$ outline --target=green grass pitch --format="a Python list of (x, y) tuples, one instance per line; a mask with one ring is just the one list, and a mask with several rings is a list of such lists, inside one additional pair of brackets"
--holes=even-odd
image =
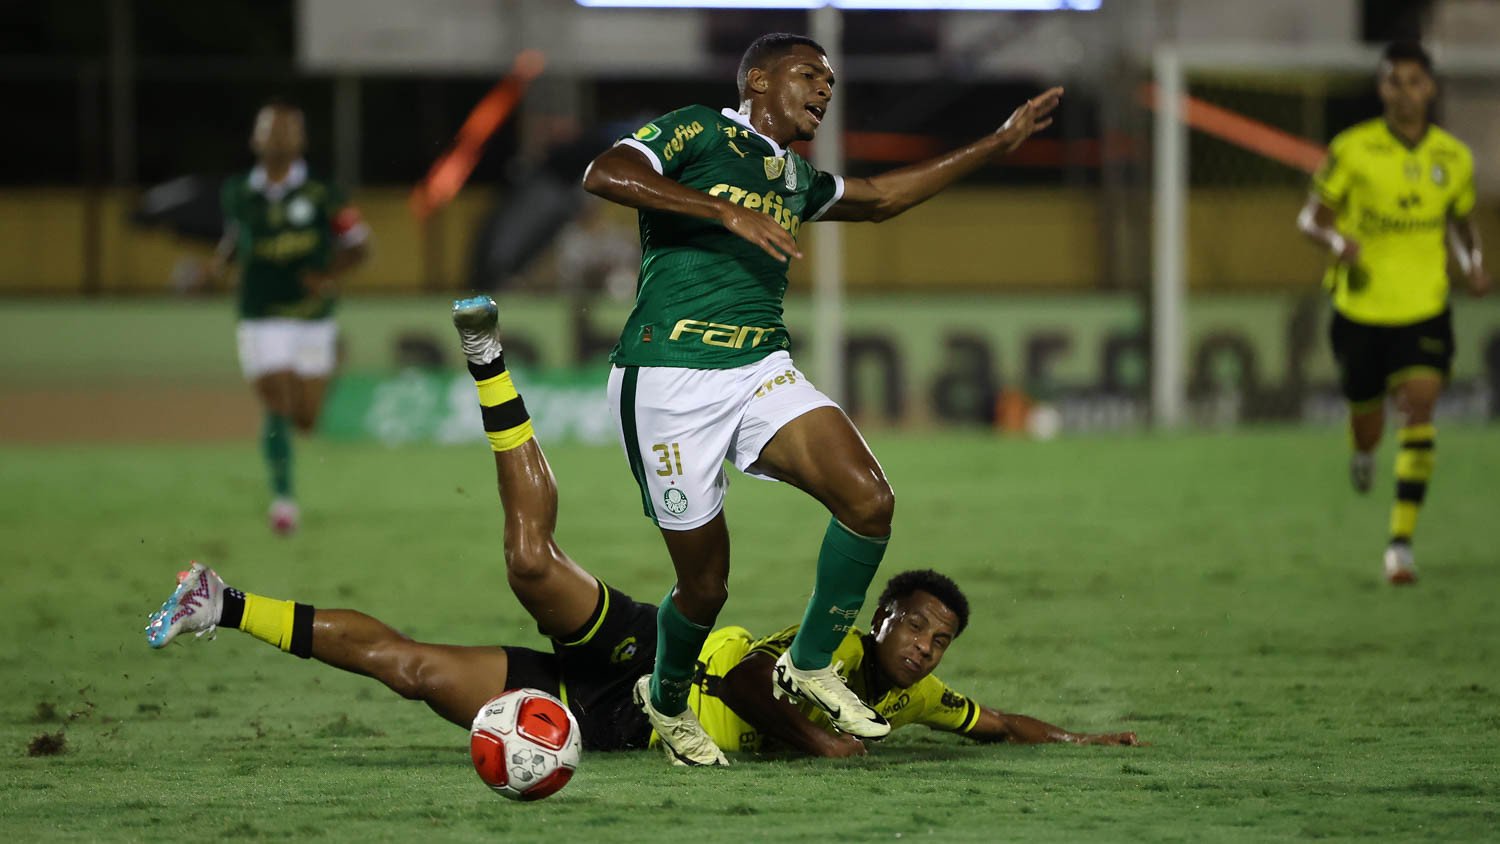
[[(464, 733), (370, 681), (289, 657), (234, 631), (152, 653), (140, 631), (186, 559), (207, 560), (241, 588), (325, 606), (362, 608), (418, 638), (465, 643), (540, 643), (504, 583), (491, 461), (483, 447), (397, 449), (306, 443), (297, 456), (306, 530), (289, 541), (265, 531), (262, 471), (253, 446), (0, 448), (0, 631), (7, 646), (0, 658), (0, 828), (10, 840), (278, 839), (535, 841), (964, 840), (1483, 839), (1500, 824), (1495, 739), (1500, 733), (1500, 566), (1495, 484), (1500, 445), (1492, 430), (1443, 429), (1438, 472), (1417, 541), (1420, 585), (1397, 591), (1378, 580), (1390, 490), (1388, 446), (1376, 495), (1360, 499), (1347, 488), (1343, 434), (1331, 429), (1180, 437), (1118, 437), (1031, 444), (970, 435), (885, 435), (872, 440), (898, 492), (897, 530), (884, 571), (931, 565), (952, 574), (970, 594), (975, 615), (939, 673), (986, 703), (1085, 730), (1136, 729), (1149, 748), (983, 747), (916, 728), (895, 735), (862, 761), (742, 760), (729, 770), (673, 770), (656, 753), (585, 754), (578, 777), (558, 797), (530, 806), (493, 797), (471, 772)], [(620, 457), (612, 448), (552, 448), (562, 494), (561, 542), (585, 566), (639, 597), (655, 601), (669, 584), (668, 565)], [(799, 617), (825, 517), (796, 491), (736, 477), (729, 501), (736, 560), (726, 621), (767, 632)], [(32, 738), (63, 731), (63, 754), (29, 757)]]

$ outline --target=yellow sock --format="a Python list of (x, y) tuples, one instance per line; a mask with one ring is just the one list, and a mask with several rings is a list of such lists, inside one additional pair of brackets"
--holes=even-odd
[(1395, 472), (1397, 481), (1396, 500), (1391, 513), (1390, 526), (1392, 541), (1410, 542), (1416, 526), (1419, 514), (1435, 466), (1435, 426), (1429, 423), (1404, 427), (1398, 433), (1399, 446), (1395, 464)]
[(295, 612), (295, 602), (268, 598), (262, 596), (246, 593), (240, 629), (258, 639), (286, 651), (290, 651)]
[(475, 379), (486, 433), (493, 451), (502, 452), (517, 448), (534, 437), (534, 430), (525, 405), (514, 385), (502, 356), (487, 364), (469, 364), (468, 368)]

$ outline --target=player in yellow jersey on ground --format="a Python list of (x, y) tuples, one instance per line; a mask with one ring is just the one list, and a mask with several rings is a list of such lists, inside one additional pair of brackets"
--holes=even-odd
[[(649, 687), (656, 646), (657, 607), (631, 599), (578, 566), (554, 542), (558, 491), (524, 404), (507, 372), (497, 332), (495, 303), (482, 297), (456, 303), (454, 316), (478, 390), (485, 426), (493, 450), (504, 517), (504, 554), (510, 587), (552, 644), (552, 652), (505, 646), (457, 646), (416, 642), (366, 614), (272, 599), (227, 587), (215, 571), (195, 563), (146, 628), (148, 644), (159, 649), (182, 633), (210, 634), (216, 627), (237, 628), (293, 654), (376, 679), (402, 696), (423, 701), (441, 716), (467, 729), (483, 703), (509, 688), (534, 687), (561, 697), (579, 719), (584, 747), (594, 750), (641, 748), (653, 743), (653, 729), (639, 702)], [(968, 620), (968, 602), (950, 579), (929, 570), (898, 575), (886, 586), (868, 634), (850, 630), (833, 653), (841, 679), (895, 727), (919, 724), (985, 741), (1136, 745), (1134, 733), (1084, 734), (982, 706), (945, 685), (932, 674)], [(705, 727), (708, 749), (724, 762), (720, 748), (739, 750), (786, 748), (822, 756), (859, 755), (866, 749), (858, 738), (831, 730), (830, 719), (811, 704), (774, 699), (770, 678), (775, 661), (791, 645), (796, 626), (757, 641), (741, 627), (714, 630), (700, 655), (700, 667), (692, 681), (690, 709)], [(687, 765), (692, 759), (663, 746), (675, 761)]]
[(1315, 175), (1310, 196), (1298, 219), (1300, 231), (1332, 252), (1333, 261), (1324, 278), (1335, 305), (1330, 334), (1345, 397), (1350, 402), (1351, 480), (1358, 492), (1368, 492), (1373, 479), (1373, 454), (1383, 433), (1385, 396), (1391, 393), (1402, 416), (1395, 470), (1397, 485), (1384, 564), (1385, 578), (1397, 585), (1416, 581), (1411, 545), (1417, 517), (1433, 473), (1435, 437), (1432, 412), (1450, 371), (1454, 348), (1448, 297), (1448, 238), (1450, 234), (1469, 289), (1476, 297), (1489, 291), (1478, 234), (1470, 218), (1475, 202), (1472, 153), (1461, 141), (1429, 121), (1429, 112), (1437, 91), (1431, 59), (1420, 45), (1400, 42), (1386, 49), (1377, 78), (1384, 116), (1351, 127), (1333, 139), (1327, 159)]

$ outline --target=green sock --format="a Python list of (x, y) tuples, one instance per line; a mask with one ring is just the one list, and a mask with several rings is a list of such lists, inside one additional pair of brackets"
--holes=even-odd
[(289, 420), (284, 416), (267, 412), (262, 433), (262, 448), (269, 469), (271, 490), (276, 497), (281, 498), (291, 497), (292, 491), (292, 434)]
[(659, 606), (656, 659), (651, 684), (651, 702), (657, 711), (670, 717), (685, 711), (699, 653), (712, 628), (692, 622), (677, 608), (670, 591)]
[(872, 538), (853, 533), (836, 519), (831, 519), (819, 553), (814, 592), (809, 602), (801, 625), (791, 645), (790, 651), (792, 664), (801, 670), (819, 670), (831, 664), (833, 653), (855, 621), (886, 549), (889, 537)]

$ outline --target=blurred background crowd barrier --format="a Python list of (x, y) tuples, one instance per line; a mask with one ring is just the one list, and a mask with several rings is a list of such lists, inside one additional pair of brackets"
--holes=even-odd
[[(114, 372), (122, 408), (149, 386), (184, 398), (239, 395), (228, 293), (204, 282), (203, 266), (220, 232), (218, 184), (252, 164), (246, 142), (257, 105), (275, 95), (306, 110), (312, 168), (348, 188), (374, 232), (375, 257), (346, 281), (344, 378), (324, 425), (328, 434), (399, 440), (473, 436), (471, 421), (444, 422), (446, 376), (457, 371), (444, 325), (446, 298), (473, 288), (505, 296), (509, 347), (557, 402), (560, 432), (601, 439), (602, 362), (632, 298), (638, 253), (633, 212), (585, 198), (578, 181), (592, 155), (652, 117), (685, 104), (733, 105), (733, 74), (743, 47), (766, 30), (835, 37), (842, 133), (808, 154), (862, 176), (920, 159), (994, 129), (1024, 97), (1055, 83), (1068, 89), (1055, 129), (923, 207), (885, 225), (840, 226), (832, 294), (817, 284), (813, 260), (795, 264), (787, 312), (805, 369), (866, 423), (990, 425), (1042, 435), (1170, 422), (1204, 425), (1340, 419), (1319, 280), (1324, 257), (1297, 236), (1293, 221), (1306, 191), (1308, 162), (1337, 130), (1380, 113), (1372, 81), (1376, 43), (1419, 36), (1434, 45), (1443, 88), (1438, 119), (1475, 149), (1480, 185), (1479, 222), (1490, 245), (1500, 243), (1500, 62), (1482, 56), (1500, 41), (1500, 4), (1470, 0), (1260, 0), (1060, 0), (1048, 11), (909, 11), (616, 8), (557, 0), (75, 0), (8, 10), (0, 66), (10, 117), (0, 169), (0, 383), (11, 408), (0, 437), (55, 436), (85, 373)], [(1460, 349), (1445, 415), (1489, 419), (1500, 410), (1500, 304), (1462, 300), (1455, 309)], [(1166, 160), (1157, 119), (1165, 91), (1186, 127)], [(429, 201), (435, 161), (459, 156), (457, 193)], [(1164, 184), (1181, 205), (1178, 238), (1161, 240)], [(1152, 373), (1164, 373), (1180, 406), (1152, 405)], [(466, 123), (494, 128), (466, 149), (454, 142)], [(59, 333), (81, 324), (96, 332), (60, 350)], [(838, 321), (817, 305), (836, 295)], [(809, 255), (824, 225), (803, 234)], [(1163, 276), (1164, 248), (1181, 263)], [(519, 79), (525, 93), (496, 107)]]

